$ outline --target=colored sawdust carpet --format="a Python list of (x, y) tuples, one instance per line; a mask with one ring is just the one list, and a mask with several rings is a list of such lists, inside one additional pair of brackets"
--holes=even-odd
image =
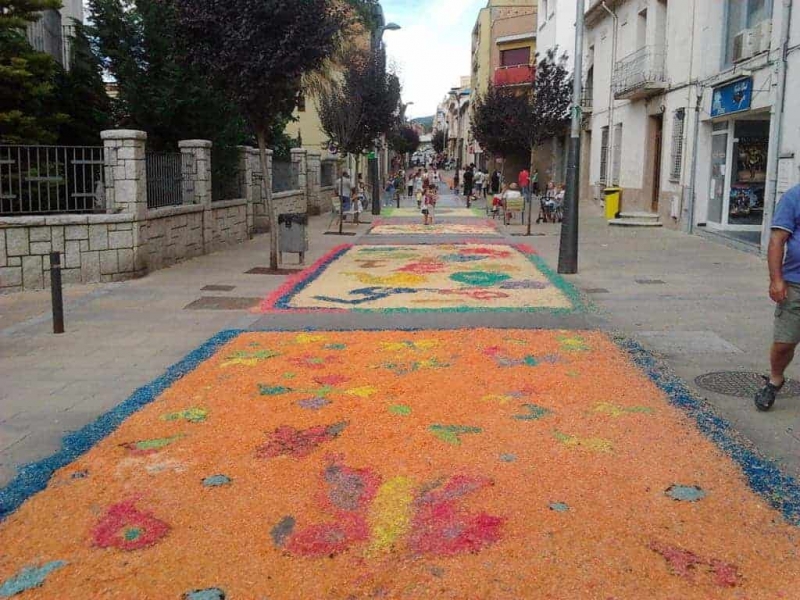
[(369, 231), (369, 235), (406, 236), (444, 235), (471, 236), (499, 236), (499, 230), (490, 222), (477, 222), (473, 224), (459, 223), (446, 223), (426, 225), (416, 223), (394, 224), (381, 223), (376, 225)]
[(185, 374), (162, 392), (140, 400), (142, 409), (105, 431), (90, 426), (82, 435), (105, 438), (54, 474), (46, 489), (28, 500), (0, 525), (0, 597), (79, 599), (111, 598), (196, 599), (242, 598), (299, 599), (400, 598), (507, 599), (796, 599), (800, 566), (798, 530), (749, 488), (742, 472), (613, 341), (598, 333), (471, 330), (442, 332), (246, 333), (234, 336), (204, 363), (183, 365)]
[[(485, 209), (458, 207), (451, 207), (437, 206), (434, 213), (438, 217), (446, 216), (451, 218), (474, 217), (486, 217)], [(403, 208), (384, 208), (382, 212), (383, 216), (392, 217), (421, 217), (421, 209), (405, 207)]]
[(436, 245), (362, 246), (341, 246), (308, 270), (289, 280), (262, 304), (262, 310), (354, 310), (388, 312), (442, 311), (459, 312), (482, 311), (570, 311), (580, 308), (579, 295), (575, 289), (549, 270), (542, 260), (527, 246), (479, 244), (442, 244)]

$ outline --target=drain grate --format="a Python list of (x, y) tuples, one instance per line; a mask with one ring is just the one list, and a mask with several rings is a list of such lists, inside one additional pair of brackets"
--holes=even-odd
[(229, 292), (234, 290), (236, 286), (224, 285), (208, 285), (200, 289), (201, 291), (224, 292)]
[(665, 281), (658, 279), (637, 279), (634, 281), (638, 284), (643, 285), (664, 285)]
[(245, 272), (245, 274), (254, 275), (291, 275), (299, 272), (304, 269), (280, 268), (276, 271), (267, 267), (255, 267)]
[[(695, 383), (699, 388), (722, 395), (745, 398), (751, 398), (765, 384), (761, 373), (754, 372), (728, 371), (724, 372), (715, 372), (702, 375), (695, 379)], [(800, 396), (800, 382), (788, 380), (779, 396), (784, 398)]]
[(588, 294), (609, 294), (610, 292), (608, 289), (604, 288), (588, 288), (583, 291)]
[(183, 310), (246, 310), (255, 307), (261, 302), (261, 298), (233, 297), (210, 297), (204, 296), (188, 305)]

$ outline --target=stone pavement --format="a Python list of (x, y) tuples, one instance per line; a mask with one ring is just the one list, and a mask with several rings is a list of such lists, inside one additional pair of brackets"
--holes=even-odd
[[(268, 237), (260, 236), (239, 247), (197, 259), (152, 274), (143, 279), (117, 284), (67, 287), (67, 335), (54, 337), (50, 332), (49, 292), (30, 292), (0, 297), (0, 486), (8, 482), (20, 465), (39, 460), (57, 450), (63, 433), (78, 429), (121, 401), (222, 328), (289, 329), (312, 327), (380, 329), (386, 325), (382, 315), (283, 315), (256, 315), (244, 310), (185, 310), (186, 306), (203, 297), (259, 299), (282, 284), (284, 277), (245, 274), (250, 269), (267, 264)], [(766, 293), (766, 265), (762, 259), (703, 239), (668, 230), (615, 229), (606, 227), (599, 208), (587, 203), (582, 212), (580, 274), (570, 279), (584, 291), (598, 310), (591, 314), (560, 317), (519, 313), (447, 315), (392, 315), (392, 327), (461, 327), (465, 326), (603, 328), (629, 334), (662, 356), (690, 384), (700, 374), (724, 370), (764, 371), (770, 338), (772, 307)], [(779, 460), (789, 473), (800, 474), (800, 402), (793, 399), (780, 401), (772, 413), (756, 414), (749, 399), (699, 392), (767, 455)], [(311, 219), (311, 247), (307, 265), (341, 243), (350, 243), (358, 238), (322, 235), (330, 217)], [(534, 245), (551, 266), (557, 264), (558, 225), (534, 225), (534, 237), (511, 239)], [(230, 292), (201, 291), (207, 285), (234, 286)], [(464, 206), (446, 198), (441, 206)], [(364, 235), (371, 225), (360, 225), (358, 233)], [(523, 227), (511, 227), (515, 233), (525, 232)]]

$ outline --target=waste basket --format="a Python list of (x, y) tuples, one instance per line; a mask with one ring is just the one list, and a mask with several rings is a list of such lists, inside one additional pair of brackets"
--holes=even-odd
[(308, 222), (308, 218), (307, 214), (299, 213), (290, 213), (286, 214), (280, 214), (278, 218), (279, 244), (279, 252), (282, 256), (283, 252), (296, 253), (300, 254), (300, 263), (304, 263), (304, 256), (308, 249), (307, 226)]
[(606, 215), (607, 220), (612, 220), (617, 218), (621, 209), (621, 188), (615, 187), (604, 188), (605, 217)]

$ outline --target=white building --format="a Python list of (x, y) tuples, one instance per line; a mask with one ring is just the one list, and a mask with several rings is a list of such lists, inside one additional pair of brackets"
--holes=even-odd
[(29, 25), (26, 30), (26, 35), (31, 45), (35, 50), (49, 54), (64, 67), (69, 69), (69, 59), (71, 52), (71, 45), (70, 41), (74, 35), (74, 23), (83, 23), (83, 0), (62, 0), (62, 7), (57, 10), (51, 9), (44, 11), (38, 21)]
[(623, 191), (623, 209), (658, 212), (665, 224), (690, 230), (710, 231), (756, 246), (767, 232), (776, 196), (774, 183), (780, 168), (782, 189), (798, 179), (794, 154), (800, 147), (800, 117), (789, 111), (780, 126), (779, 85), (782, 70), (781, 49), (785, 41), (788, 51), (787, 94), (800, 90), (800, 64), (794, 48), (800, 40), (800, 13), (788, 29), (790, 37), (783, 39), (784, 6), (800, 5), (800, 0), (593, 0), (586, 12), (585, 71), (593, 101), (586, 110), (583, 163), (583, 193), (599, 198), (604, 187), (617, 184)]

